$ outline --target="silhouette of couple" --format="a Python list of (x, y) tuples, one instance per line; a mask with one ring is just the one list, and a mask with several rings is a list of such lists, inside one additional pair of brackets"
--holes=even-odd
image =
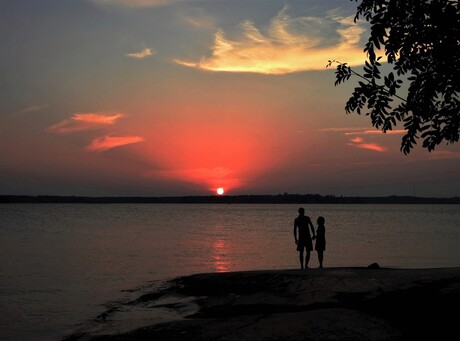
[[(317, 219), (318, 228), (315, 234), (314, 226), (311, 221), (310, 217), (306, 216), (304, 208), (298, 208), (299, 215), (294, 219), (294, 236), (297, 247), (297, 251), (299, 251), (299, 257), (301, 269), (307, 269), (310, 258), (310, 253), (313, 249), (313, 242), (316, 238), (315, 249), (318, 253), (319, 267), (323, 269), (323, 254), (325, 250), (326, 243), (325, 236), (325, 220), (322, 216)], [(305, 261), (303, 257), (304, 253), (304, 248), (306, 252)], [(311, 236), (310, 233), (309, 226), (311, 230)]]

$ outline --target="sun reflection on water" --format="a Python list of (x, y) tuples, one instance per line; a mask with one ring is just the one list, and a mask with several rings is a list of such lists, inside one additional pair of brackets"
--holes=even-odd
[[(228, 255), (229, 247), (224, 237), (220, 236), (216, 236), (217, 239), (213, 242), (212, 249), (212, 255), (213, 263), (214, 267), (217, 272), (228, 272), (229, 270), (230, 261), (228, 259)], [(216, 228), (221, 228), (220, 226), (216, 226)]]

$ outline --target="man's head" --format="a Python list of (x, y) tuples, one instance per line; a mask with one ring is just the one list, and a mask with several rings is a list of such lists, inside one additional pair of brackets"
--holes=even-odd
[(300, 208), (298, 209), (299, 215), (304, 215), (305, 213), (305, 209), (304, 208)]

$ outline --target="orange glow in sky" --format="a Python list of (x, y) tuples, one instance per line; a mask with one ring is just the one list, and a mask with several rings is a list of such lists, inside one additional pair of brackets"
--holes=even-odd
[[(147, 139), (138, 148), (142, 158), (156, 165), (156, 168), (143, 172), (146, 177), (154, 179), (159, 178), (172, 181), (178, 181), (199, 186), (207, 191), (216, 193), (217, 188), (224, 188), (226, 192), (242, 189), (267, 167), (277, 165), (279, 157), (271, 155), (279, 143), (276, 130), (289, 129), (283, 124), (277, 124), (268, 116), (263, 119), (257, 112), (223, 102), (225, 108), (215, 113), (211, 106), (202, 107), (199, 114), (195, 114), (195, 120), (175, 120), (171, 118), (161, 122), (153, 122), (146, 125), (147, 129), (140, 133)], [(187, 112), (190, 108), (178, 107), (169, 110), (174, 111), (178, 110)], [(154, 134), (147, 128), (151, 125), (155, 127)], [(289, 137), (285, 137), (284, 142), (289, 144)]]
[[(85, 1), (2, 1), (0, 13), (1, 30), (0, 49), (0, 194), (33, 195), (136, 196), (217, 195), (220, 187), (227, 195), (250, 194), (310, 193), (342, 195), (411, 195), (415, 185), (424, 196), (456, 196), (460, 191), (458, 176), (460, 144), (442, 145), (429, 154), (419, 146), (406, 158), (398, 150), (405, 130), (402, 124), (383, 135), (364, 115), (345, 115), (344, 107), (358, 80), (353, 78), (339, 87), (334, 87), (334, 70), (326, 67), (328, 60), (341, 60), (359, 73), (367, 55), (362, 51), (371, 32), (363, 20), (353, 21), (357, 5), (355, 1), (330, 0), (295, 1), (291, 0), (250, 1), (104, 0)], [(408, 86), (405, 82), (399, 91), (403, 97)]]

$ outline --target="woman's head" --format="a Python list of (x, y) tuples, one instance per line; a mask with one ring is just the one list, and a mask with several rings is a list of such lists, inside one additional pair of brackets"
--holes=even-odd
[(325, 218), (321, 216), (319, 217), (318, 217), (317, 221), (318, 225), (324, 225), (325, 221)]

